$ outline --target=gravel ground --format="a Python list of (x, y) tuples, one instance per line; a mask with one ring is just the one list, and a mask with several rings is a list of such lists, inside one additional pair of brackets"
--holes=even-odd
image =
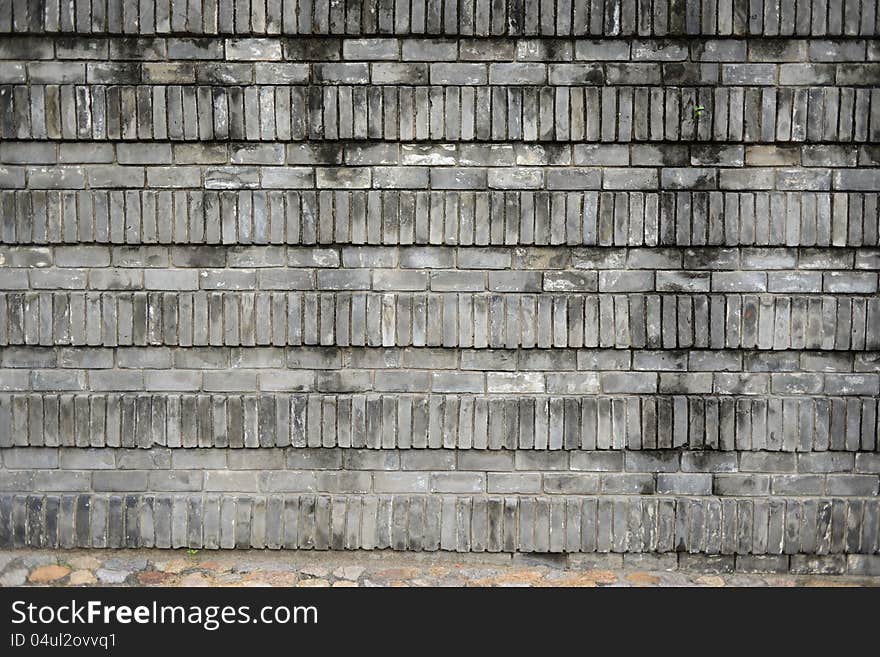
[(595, 568), (567, 569), (548, 560), (523, 556), (438, 553), (413, 555), (390, 552), (367, 553), (290, 552), (252, 550), (229, 552), (182, 550), (90, 550), (68, 551), (36, 550), (0, 550), (0, 586), (293, 586), (310, 587), (403, 586), (565, 586), (584, 587), (607, 586), (880, 586), (880, 578), (824, 575), (754, 574)]

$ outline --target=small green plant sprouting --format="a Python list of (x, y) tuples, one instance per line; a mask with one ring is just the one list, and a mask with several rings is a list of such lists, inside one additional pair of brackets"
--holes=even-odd
[(701, 117), (706, 108), (701, 105), (699, 105), (695, 107), (694, 112), (696, 117), (699, 118)]
[(200, 550), (191, 548), (187, 550), (187, 554), (191, 556), (197, 555), (200, 552), (198, 551)]

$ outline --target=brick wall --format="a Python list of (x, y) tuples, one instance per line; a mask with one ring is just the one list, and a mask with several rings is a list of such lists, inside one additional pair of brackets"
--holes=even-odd
[(880, 571), (880, 328), (878, 198), (880, 191), (880, 9), (876, 0), (406, 0), (0, 0), (0, 546), (260, 547), (705, 555), (782, 568)]

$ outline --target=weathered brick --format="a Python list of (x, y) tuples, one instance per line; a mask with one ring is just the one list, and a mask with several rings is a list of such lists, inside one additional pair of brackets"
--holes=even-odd
[(594, 567), (694, 567), (717, 572), (875, 573), (878, 419), (878, 130), (875, 88), (880, 81), (872, 3), (702, 2), (387, 4), (204, 3), (174, 0), (59, 9), (59, 4), (12, 2), (0, 18), (0, 203), (0, 546), (77, 547), (400, 549), (565, 553), (566, 563)]

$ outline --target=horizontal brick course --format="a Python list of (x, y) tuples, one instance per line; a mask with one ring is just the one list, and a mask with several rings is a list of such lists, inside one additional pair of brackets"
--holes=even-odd
[[(750, 555), (755, 569), (774, 555), (853, 555), (855, 569), (871, 567), (870, 555), (878, 551), (877, 525), (880, 508), (876, 500), (829, 498), (802, 499), (796, 498), (629, 496), (489, 496), (388, 494), (384, 495), (134, 494), (0, 495), (0, 547), (203, 548), (381, 549), (595, 553), (682, 552), (701, 555)], [(848, 528), (848, 518), (865, 517), (859, 531)]]
[[(218, 273), (216, 284), (210, 284), (211, 273), (182, 270), (163, 273), (147, 270), (145, 286), (156, 288), (155, 292), (0, 292), (0, 345), (66, 345), (83, 346), (178, 345), (185, 346), (324, 345), (507, 348), (593, 347), (668, 349), (694, 348), (711, 349), (736, 348), (768, 350), (793, 349), (876, 350), (880, 339), (880, 299), (876, 298), (877, 274), (853, 275), (850, 289), (839, 279), (834, 290), (869, 296), (794, 295), (764, 295), (766, 284), (763, 272), (712, 274), (713, 294), (644, 293), (653, 287), (653, 273), (643, 271), (635, 281), (631, 273), (604, 272), (598, 286), (609, 291), (597, 294), (540, 292), (540, 275), (488, 281), (497, 293), (421, 293), (360, 291), (370, 287), (369, 270), (318, 272), (317, 285), (307, 281), (305, 287), (324, 287), (323, 292), (266, 292), (220, 291), (228, 288), (254, 289), (255, 272)], [(50, 277), (33, 270), (30, 283), (35, 288), (86, 287), (59, 269)], [(209, 291), (168, 291), (196, 287), (199, 278)], [(286, 276), (282, 288), (296, 287), (296, 277)]]
[[(488, 245), (678, 246), (878, 247), (878, 204), (875, 192), (656, 191), (656, 185), (643, 191), (622, 191), (502, 190), (469, 189), (459, 190), (246, 190), (213, 191), (200, 189), (162, 190), (0, 190), (1, 217), (0, 242), (14, 244), (92, 243), (122, 245), (188, 244), (222, 245), (407, 244)], [(725, 253), (706, 252), (711, 264), (718, 267)], [(834, 258), (837, 252), (817, 252), (818, 257)]]
[[(826, 453), (826, 449), (850, 452), (874, 452), (880, 449), (877, 397), (763, 396), (656, 394), (634, 395), (576, 394), (575, 383), (614, 374), (572, 373), (563, 395), (522, 393), (446, 394), (442, 389), (453, 387), (451, 382), (435, 377), (433, 393), (388, 392), (292, 393), (173, 393), (145, 392), (0, 394), (0, 446), (71, 447), (265, 448), (274, 447), (500, 450), (670, 450), (669, 459), (682, 448), (723, 452), (736, 461), (736, 451), (743, 451), (744, 470), (776, 472), (791, 466), (745, 459), (749, 452), (765, 450), (779, 454), (765, 458), (781, 460), (784, 453), (816, 451), (812, 460), (801, 455), (803, 472), (853, 471), (852, 455)], [(872, 473), (872, 464), (860, 456), (859, 472)], [(592, 465), (573, 466), (588, 457), (572, 457), (573, 469), (591, 469)], [(685, 469), (700, 471), (709, 466), (699, 461)], [(111, 390), (124, 387), (121, 383), (110, 381)]]
[[(411, 140), (562, 142), (703, 142), (786, 143), (834, 141), (858, 143), (876, 142), (880, 133), (880, 103), (876, 89), (847, 86), (773, 87), (733, 87), (684, 86), (703, 81), (677, 80), (664, 87), (634, 86), (487, 86), (484, 77), (440, 77), (434, 86), (402, 86), (370, 85), (365, 75), (359, 86), (337, 85), (286, 85), (226, 86), (55, 84), (8, 85), (0, 87), (0, 112), (4, 117), (2, 136), (6, 139), (127, 140), (298, 142), (308, 140)], [(730, 189), (742, 189), (743, 183), (732, 180)]]
[[(813, 16), (781, 0), (765, 0), (735, 11), (733, 5), (702, 5), (698, 0), (663, 0), (653, 6), (635, 2), (612, 4), (602, 0), (572, 0), (559, 6), (538, 0), (492, 3), (485, 0), (458, 0), (446, 8), (436, 2), (380, 2), (376, 0), (339, 2), (292, 0), (272, 2), (255, 10), (251, 0), (228, 0), (222, 3), (190, 6), (183, 0), (172, 0), (139, 20), (135, 2), (109, 6), (104, 0), (91, 0), (78, 12), (61, 11), (58, 6), (39, 13), (26, 3), (4, 13), (0, 31), (22, 33), (176, 34), (315, 35), (431, 34), (487, 37), (494, 35), (538, 35), (542, 36), (593, 35), (629, 36), (642, 35), (808, 35), (851, 36), (875, 34), (874, 0), (861, 0), (842, 6), (818, 4)], [(745, 54), (744, 45), (722, 43), (705, 48), (706, 58), (740, 57)], [(248, 39), (228, 39), (227, 46), (252, 54), (258, 52)], [(191, 49), (190, 39), (177, 38), (179, 49)]]

